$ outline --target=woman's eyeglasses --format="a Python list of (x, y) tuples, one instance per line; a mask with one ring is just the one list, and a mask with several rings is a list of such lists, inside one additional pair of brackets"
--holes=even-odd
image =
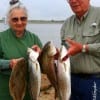
[(18, 22), (19, 20), (23, 22), (27, 20), (27, 17), (23, 17), (17, 18), (19, 17), (14, 17), (10, 20), (12, 20), (12, 22)]

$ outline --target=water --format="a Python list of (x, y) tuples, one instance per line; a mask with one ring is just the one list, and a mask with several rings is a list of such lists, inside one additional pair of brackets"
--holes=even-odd
[[(53, 41), (53, 43), (54, 43), (56, 47), (60, 47), (60, 43), (61, 45), (60, 40), (60, 31), (62, 24), (60, 23), (51, 23), (49, 24), (45, 23), (39, 24), (35, 24), (31, 23), (33, 24), (28, 24), (27, 27), (28, 30), (38, 35), (44, 45), (47, 41)], [(2, 31), (8, 28), (8, 26), (6, 24), (2, 23), (0, 23), (0, 31)]]

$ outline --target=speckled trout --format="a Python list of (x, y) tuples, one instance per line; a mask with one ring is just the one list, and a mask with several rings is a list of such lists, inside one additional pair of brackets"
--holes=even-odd
[(67, 57), (66, 59), (62, 60), (66, 55), (67, 54), (67, 50), (65, 46), (63, 44), (60, 49), (60, 52), (59, 57), (57, 61), (57, 79), (58, 83), (59, 95), (60, 100), (69, 100), (70, 99), (71, 89), (70, 73), (70, 58)]
[(57, 52), (56, 48), (53, 43), (54, 42), (48, 41), (44, 46), (41, 53), (39, 57), (39, 61), (42, 72), (47, 75), (47, 76), (50, 81), (50, 82), (55, 89), (56, 92), (54, 93), (57, 93), (57, 83), (56, 70), (57, 70), (56, 67), (55, 60), (55, 56)]
[(26, 87), (26, 76), (27, 66), (26, 62), (24, 58), (19, 58), (17, 64), (13, 67), (10, 78), (9, 83), (9, 90), (11, 95), (13, 99), (14, 100), (23, 100), (25, 95)]
[(31, 97), (32, 100), (38, 100), (39, 93), (40, 93), (41, 79), (41, 75), (40, 66), (37, 59), (38, 59), (39, 53), (35, 51), (30, 48), (29, 47), (27, 51), (28, 53), (28, 62), (29, 76), (29, 90)]

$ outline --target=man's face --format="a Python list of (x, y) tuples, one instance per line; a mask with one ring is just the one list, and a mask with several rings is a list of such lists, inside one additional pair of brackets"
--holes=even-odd
[(67, 0), (73, 12), (77, 15), (81, 15), (85, 13), (88, 9), (89, 8), (90, 0)]

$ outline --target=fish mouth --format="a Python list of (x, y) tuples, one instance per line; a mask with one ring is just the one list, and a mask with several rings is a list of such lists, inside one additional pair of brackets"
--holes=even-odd
[(50, 49), (48, 53), (49, 56), (54, 56), (57, 52), (56, 48), (53, 43), (54, 42), (50, 41), (49, 44)]
[(54, 57), (57, 52), (57, 48), (55, 46), (52, 41), (48, 41), (44, 46), (42, 50), (42, 53), (48, 57)]
[(29, 53), (33, 51), (32, 50), (31, 48), (27, 48), (27, 52)]
[(29, 58), (30, 59), (34, 62), (35, 61), (38, 59), (39, 53), (30, 48), (27, 49), (27, 50)]
[(60, 49), (60, 57), (59, 58), (61, 61), (65, 61), (68, 57), (67, 52), (68, 54), (68, 52), (65, 46), (63, 44)]

